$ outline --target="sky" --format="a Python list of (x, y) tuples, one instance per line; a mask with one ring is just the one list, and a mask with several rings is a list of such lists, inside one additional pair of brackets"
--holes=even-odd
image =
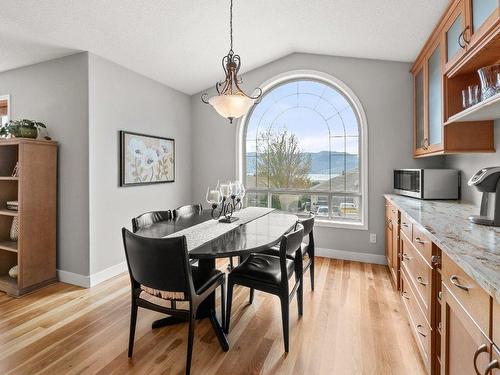
[(329, 151), (331, 144), (331, 151), (345, 152), (358, 155), (358, 121), (349, 103), (342, 94), (330, 86), (314, 81), (296, 81), (281, 85), (268, 92), (254, 108), (250, 118), (247, 130), (247, 152), (254, 152), (256, 135), (260, 134), (270, 126), (274, 129), (286, 128), (297, 136), (301, 150), (305, 152)]

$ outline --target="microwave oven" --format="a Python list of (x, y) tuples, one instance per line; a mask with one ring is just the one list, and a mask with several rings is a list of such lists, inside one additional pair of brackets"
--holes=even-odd
[(460, 199), (460, 171), (453, 169), (396, 169), (394, 172), (394, 193), (401, 195), (422, 199), (451, 200)]

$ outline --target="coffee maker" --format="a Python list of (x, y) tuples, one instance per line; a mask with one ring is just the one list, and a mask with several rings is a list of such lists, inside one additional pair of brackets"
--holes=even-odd
[[(488, 167), (480, 170), (473, 175), (468, 182), (468, 186), (475, 186), (479, 191), (483, 193), (481, 202), (480, 215), (474, 215), (469, 217), (469, 220), (477, 224), (500, 227), (500, 167)], [(495, 193), (494, 206), (490, 206), (490, 194)]]

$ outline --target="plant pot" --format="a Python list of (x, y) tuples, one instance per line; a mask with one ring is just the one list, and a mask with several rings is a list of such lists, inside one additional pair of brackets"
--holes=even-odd
[(29, 138), (36, 139), (38, 135), (38, 131), (36, 128), (24, 126), (19, 126), (16, 130), (16, 131), (13, 135), (18, 138)]

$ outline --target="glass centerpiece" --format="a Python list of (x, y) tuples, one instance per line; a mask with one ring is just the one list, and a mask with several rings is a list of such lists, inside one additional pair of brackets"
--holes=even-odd
[(218, 182), (216, 189), (207, 188), (206, 200), (211, 205), (212, 209), (211, 215), (213, 219), (218, 220), (223, 223), (231, 223), (239, 219), (232, 214), (243, 207), (242, 201), (245, 195), (245, 189), (243, 184), (239, 181), (230, 182), (220, 184)]

